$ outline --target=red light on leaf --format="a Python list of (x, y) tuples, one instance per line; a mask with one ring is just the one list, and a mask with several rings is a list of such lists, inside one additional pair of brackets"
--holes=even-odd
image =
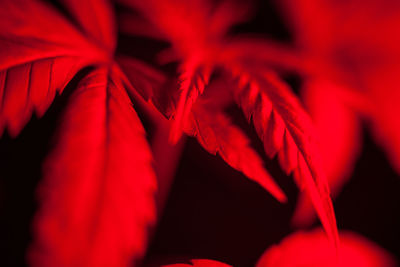
[(301, 232), (295, 233), (285, 238), (280, 244), (267, 249), (257, 264), (257, 267), (299, 267), (303, 266), (314, 267), (324, 266), (329, 267), (345, 267), (349, 266), (370, 267), (392, 267), (396, 266), (392, 256), (372, 242), (357, 234), (347, 231), (340, 231), (340, 238), (341, 242), (340, 245), (339, 256), (338, 259), (332, 245), (321, 230), (316, 230), (309, 232)]
[(250, 146), (250, 141), (244, 133), (239, 128), (232, 124), (227, 116), (220, 110), (214, 110), (209, 107), (198, 104), (193, 110), (189, 122), (186, 126), (186, 132), (190, 135), (195, 136), (201, 145), (210, 153), (214, 155), (218, 153), (224, 160), (228, 164), (235, 169), (240, 171), (250, 179), (255, 181), (261, 185), (264, 189), (272, 194), (275, 198), (281, 202), (286, 202), (287, 198), (283, 192), (264, 168), (262, 159), (259, 156)]
[(297, 98), (291, 93), (289, 88), (273, 74), (267, 73), (252, 79), (243, 75), (236, 93), (237, 101), (242, 108), (248, 118), (253, 118), (253, 122), (259, 136), (264, 144), (264, 148), (267, 154), (272, 158), (277, 152), (281, 165), (287, 173), (294, 172), (294, 176), (299, 187), (307, 192), (322, 223), (328, 235), (335, 244), (338, 245), (338, 237), (335, 216), (326, 179), (321, 165), (313, 129), (309, 118), (301, 106)]
[[(324, 168), (327, 175), (328, 182), (333, 196), (337, 195), (342, 187), (350, 177), (355, 161), (360, 153), (361, 139), (361, 132), (359, 118), (354, 109), (350, 105), (346, 105), (345, 101), (341, 96), (340, 92), (348, 89), (336, 86), (330, 82), (326, 81), (309, 81), (304, 86), (302, 93), (305, 104), (313, 120), (319, 138), (318, 142), (323, 160)], [(297, 210), (294, 216), (294, 223), (297, 225), (310, 225), (314, 216), (313, 207), (309, 198), (303, 193), (299, 199)]]
[(76, 92), (72, 95), (64, 117), (57, 144), (44, 167), (45, 177), (38, 194), (43, 205), (36, 218), (36, 241), (31, 251), (30, 258), (33, 266), (126, 266), (143, 255), (146, 248), (147, 229), (155, 220), (154, 194), (156, 185), (155, 177), (151, 165), (152, 156), (145, 137), (145, 133), (140, 121), (135, 112), (118, 76), (111, 69), (101, 68), (90, 73), (80, 84)]
[[(41, 2), (35, 1), (18, 0), (14, 1), (5, 0), (0, 3), (0, 29), (0, 47), (0, 94), (0, 136), (6, 127), (12, 136), (16, 136), (31, 117), (34, 110), (38, 116), (42, 116), (52, 102), (56, 92), (61, 93), (66, 85), (80, 69), (92, 63), (104, 61), (107, 57), (104, 52), (90, 42), (65, 19), (58, 15), (54, 9)], [(26, 14), (29, 9), (29, 16)]]

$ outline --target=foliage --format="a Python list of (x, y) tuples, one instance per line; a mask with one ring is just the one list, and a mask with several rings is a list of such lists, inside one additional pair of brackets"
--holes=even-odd
[[(73, 87), (54, 138), (54, 144), (43, 166), (43, 177), (37, 192), (40, 205), (34, 220), (34, 240), (28, 251), (29, 263), (33, 266), (126, 266), (140, 263), (146, 250), (151, 228), (156, 222), (156, 206), (161, 209), (157, 193), (171, 176), (174, 163), (166, 158), (167, 149), (177, 154), (182, 134), (195, 137), (207, 152), (221, 157), (228, 165), (259, 185), (281, 202), (287, 202), (287, 196), (266, 169), (263, 158), (254, 147), (251, 138), (227, 110), (233, 106), (241, 109), (249, 125), (253, 126), (268, 157), (272, 159), (276, 156), (283, 171), (293, 177), (301, 193), (294, 219), (296, 225), (310, 225), (315, 210), (328, 239), (320, 232), (296, 233), (286, 239), (277, 247), (268, 249), (257, 266), (285, 266), (330, 264), (344, 266), (394, 266), (391, 256), (370, 242), (354, 234), (338, 231), (329, 188), (336, 194), (349, 176), (360, 147), (360, 117), (369, 120), (375, 135), (387, 150), (394, 168), (398, 169), (400, 145), (398, 101), (400, 95), (396, 82), (400, 61), (399, 36), (381, 30), (399, 24), (400, 5), (393, 1), (349, 1), (345, 3), (324, 0), (302, 1), (283, 1), (277, 2), (296, 37), (292, 47), (266, 38), (236, 34), (231, 29), (251, 17), (252, 6), (245, 2), (200, 0), (120, 0), (116, 3), (106, 0), (89, 1), (65, 0), (50, 2), (35, 0), (3, 0), (0, 4), (0, 94), (0, 131), (16, 138), (34, 113), (39, 118), (43, 116), (58, 94), (63, 94), (67, 87)], [(160, 53), (152, 56), (157, 59), (147, 63), (118, 50), (120, 33), (138, 38), (151, 38), (170, 45)], [(299, 99), (282, 77), (289, 72), (297, 72), (304, 81)], [(192, 260), (194, 266), (224, 266), (211, 260)], [(149, 134), (158, 135), (158, 142), (147, 143)], [(172, 62), (178, 66), (171, 71), (161, 71)], [(147, 128), (146, 119), (156, 126), (156, 130)], [(362, 7), (356, 12), (352, 11), (354, 7)]]

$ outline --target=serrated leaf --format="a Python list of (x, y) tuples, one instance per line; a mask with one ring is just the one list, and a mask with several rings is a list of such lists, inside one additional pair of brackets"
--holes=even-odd
[(258, 76), (242, 75), (236, 91), (236, 100), (243, 110), (247, 118), (252, 119), (258, 134), (264, 144), (264, 148), (267, 154), (272, 157), (278, 154), (278, 158), (282, 167), (288, 174), (294, 171), (294, 176), (300, 188), (305, 189), (310, 197), (324, 227), (328, 235), (335, 244), (338, 245), (338, 236), (335, 215), (333, 209), (325, 176), (320, 161), (315, 142), (314, 132), (309, 118), (296, 97), (291, 93), (289, 88), (272, 73), (265, 72)]
[(193, 105), (194, 105), (197, 99), (204, 91), (206, 85), (208, 84), (210, 76), (210, 71), (206, 69), (195, 64), (185, 64), (183, 68), (183, 72), (180, 77), (180, 94), (174, 118), (171, 129), (171, 138), (170, 138), (173, 143), (176, 143), (179, 139), (181, 137), (183, 126), (187, 121)]
[(6, 0), (0, 2), (0, 26), (1, 30), (0, 35), (0, 83), (0, 135), (6, 126), (12, 136), (16, 136), (29, 119), (34, 109), (40, 117), (51, 103), (56, 93), (61, 92), (79, 69), (92, 63), (104, 61), (105, 57), (104, 53), (95, 46), (90, 43), (75, 29), (53, 9), (44, 3), (34, 0)]
[(235, 169), (241, 172), (250, 179), (256, 182), (273, 195), (279, 202), (286, 202), (286, 196), (263, 166), (263, 161), (250, 145), (250, 141), (246, 135), (239, 128), (232, 124), (227, 116), (221, 111), (214, 110), (210, 111), (198, 104), (191, 115), (188, 123), (185, 128), (185, 132), (191, 136), (195, 136), (201, 145), (210, 153), (215, 155), (218, 153), (226, 163)]
[(127, 266), (144, 254), (146, 246), (147, 228), (155, 221), (154, 195), (156, 187), (156, 181), (151, 164), (152, 156), (146, 140), (144, 130), (119, 79), (112, 70), (104, 67), (95, 70), (82, 80), (77, 90), (72, 95), (63, 118), (55, 148), (47, 160), (44, 170), (45, 177), (40, 187), (38, 196), (41, 204), (35, 223), (35, 242), (30, 251), (30, 260), (33, 266)]
[[(361, 126), (359, 122), (359, 118), (351, 106), (346, 103), (342, 96), (348, 89), (328, 81), (318, 80), (307, 80), (304, 85), (301, 92), (303, 101), (312, 119), (319, 138), (318, 143), (323, 161), (324, 168), (333, 197), (337, 196), (343, 186), (349, 179), (353, 170), (355, 162), (358, 157), (362, 143)], [(301, 226), (311, 225), (315, 218), (311, 201), (306, 194), (301, 194), (297, 203), (297, 207), (293, 219), (294, 225)]]

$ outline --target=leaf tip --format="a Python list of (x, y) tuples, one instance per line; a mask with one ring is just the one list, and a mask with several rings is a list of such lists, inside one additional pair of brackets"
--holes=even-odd
[(279, 192), (274, 195), (277, 200), (281, 203), (287, 203), (288, 201), (287, 197), (285, 193), (282, 192), (284, 191), (281, 191)]

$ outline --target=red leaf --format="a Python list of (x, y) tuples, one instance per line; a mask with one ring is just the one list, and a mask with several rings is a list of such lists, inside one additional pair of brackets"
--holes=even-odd
[(393, 29), (400, 27), (400, 6), (399, 1), (387, 0), (372, 0), (364, 1), (360, 0), (338, 1), (308, 0), (300, 0), (298, 1), (282, 1), (285, 12), (293, 27), (297, 42), (302, 50), (305, 62), (311, 62), (312, 68), (312, 75), (320, 79), (330, 78), (338, 84), (344, 84), (353, 88), (354, 92), (363, 94), (369, 100), (368, 115), (371, 121), (376, 140), (386, 149), (393, 168), (400, 173), (400, 124), (398, 103), (400, 99), (397, 82), (400, 72), (400, 34), (393, 34)]
[(265, 169), (262, 160), (256, 152), (250, 147), (250, 142), (245, 134), (237, 127), (233, 125), (223, 112), (215, 110), (210, 111), (205, 107), (198, 105), (194, 109), (186, 129), (186, 133), (196, 137), (200, 144), (210, 153), (214, 155), (218, 153), (224, 160), (229, 165), (236, 170), (240, 171), (250, 179), (258, 183), (266, 190), (272, 194), (275, 198), (281, 202), (286, 202), (286, 196)]
[(0, 2), (0, 30), (0, 44), (1, 48), (0, 53), (0, 136), (6, 126), (12, 136), (17, 135), (28, 120), (34, 109), (39, 116), (44, 113), (54, 98), (56, 91), (61, 92), (77, 71), (88, 64), (105, 60), (104, 53), (95, 46), (91, 44), (64, 19), (51, 8), (43, 3), (33, 0), (5, 0)]
[(182, 132), (182, 128), (186, 121), (193, 105), (196, 101), (199, 95), (203, 94), (204, 88), (207, 84), (222, 47), (223, 39), (231, 26), (246, 17), (248, 10), (247, 5), (239, 5), (232, 2), (224, 1), (217, 3), (207, 0), (193, 0), (189, 2), (181, 0), (171, 0), (167, 1), (159, 0), (142, 1), (134, 0), (119, 0), (124, 3), (137, 8), (145, 14), (149, 20), (172, 45), (174, 48), (165, 52), (161, 55), (162, 61), (168, 61), (171, 59), (182, 59), (180, 80), (181, 80), (180, 88), (181, 90), (171, 131), (171, 140), (174, 144), (181, 136)]
[(147, 1), (135, 0), (118, 0), (121, 2), (137, 9), (141, 11), (160, 33), (163, 37), (173, 45), (176, 54), (181, 58), (186, 59), (196, 57), (205, 60), (213, 59), (211, 54), (215, 55), (216, 49), (220, 44), (220, 42), (231, 26), (235, 23), (244, 19), (248, 11), (247, 5), (237, 5), (230, 1), (222, 1), (218, 3), (208, 0), (194, 0), (190, 1), (180, 0), (151, 0)]
[(264, 148), (267, 154), (272, 158), (278, 152), (278, 158), (282, 167), (288, 174), (293, 171), (296, 181), (301, 189), (306, 189), (325, 229), (328, 235), (335, 244), (338, 245), (338, 238), (335, 215), (329, 194), (329, 190), (324, 173), (321, 168), (320, 157), (317, 151), (313, 129), (309, 118), (296, 97), (291, 93), (289, 88), (274, 75), (270, 73), (265, 73), (260, 76), (255, 78), (243, 75), (242, 74), (236, 94), (237, 101), (243, 110), (248, 119), (252, 118), (257, 132), (264, 144)]
[(321, 230), (315, 230), (310, 232), (297, 232), (287, 237), (278, 245), (273, 246), (266, 251), (260, 259), (256, 266), (259, 267), (284, 267), (282, 266), (301, 267), (305, 266), (312, 267), (318, 267), (322, 266), (331, 267), (351, 267), (355, 266), (364, 267), (392, 267), (396, 266), (394, 258), (381, 248), (375, 244), (363, 237), (354, 233), (347, 231), (341, 231), (340, 236), (341, 241), (338, 259), (332, 245)]
[(210, 77), (210, 71), (193, 63), (194, 64), (185, 64), (183, 68), (183, 73), (180, 77), (181, 80), (180, 89), (181, 90), (179, 99), (174, 117), (174, 119), (171, 130), (171, 142), (176, 143), (179, 139), (181, 137), (183, 126), (188, 119), (191, 110), (199, 95), (203, 93), (206, 85), (207, 85)]
[(84, 1), (76, 0), (61, 0), (72, 15), (78, 22), (83, 29), (86, 37), (91, 38), (91, 41), (95, 43), (106, 51), (108, 51), (112, 54), (116, 46), (117, 33), (116, 31), (115, 18), (111, 1), (107, 0), (88, 0)]
[(294, 49), (286, 44), (277, 42), (271, 39), (267, 39), (254, 37), (250, 37), (246, 35), (239, 35), (232, 37), (230, 37), (229, 42), (225, 42), (222, 50), (219, 55), (221, 63), (222, 64), (228, 67), (239, 62), (243, 62), (253, 68), (267, 68), (265, 67), (284, 70), (294, 70), (304, 72), (304, 64), (301, 57), (292, 50)]
[(400, 92), (397, 80), (400, 74), (400, 60), (396, 65), (381, 69), (380, 71), (370, 75), (366, 75), (365, 79), (368, 85), (368, 96), (373, 104), (373, 111), (370, 117), (372, 123), (371, 124), (375, 139), (386, 151), (389, 160), (394, 170), (400, 175), (400, 107), (399, 103), (400, 99)]
[[(350, 177), (354, 167), (355, 162), (360, 152), (362, 135), (359, 119), (356, 113), (345, 101), (342, 96), (348, 89), (337, 86), (331, 82), (318, 80), (308, 81), (302, 91), (303, 98), (307, 108), (312, 118), (319, 137), (319, 144), (325, 171), (327, 175), (329, 185), (333, 196), (336, 196)], [(308, 225), (313, 222), (314, 216), (311, 201), (306, 195), (302, 194), (299, 199), (294, 217), (294, 223), (297, 225)]]
[(130, 57), (124, 56), (118, 56), (117, 61), (132, 85), (135, 90), (140, 94), (145, 101), (149, 101), (156, 94), (161, 94), (160, 90), (163, 84), (166, 83), (167, 78), (160, 72), (140, 61)]
[(185, 263), (178, 264), (164, 265), (164, 267), (188, 267), (192, 266), (197, 267), (230, 267), (230, 265), (216, 261), (212, 260), (204, 259), (192, 259), (194, 260), (190, 260), (191, 264), (183, 264)]
[(144, 130), (118, 77), (105, 67), (94, 71), (85, 78), (72, 96), (63, 119), (56, 148), (50, 156), (44, 169), (45, 177), (39, 192), (41, 207), (37, 215), (35, 227), (37, 240), (31, 250), (31, 263), (35, 266), (127, 266), (143, 254), (146, 247), (147, 227), (155, 221), (154, 193), (156, 185), (155, 178), (151, 165), (151, 153), (146, 141)]

